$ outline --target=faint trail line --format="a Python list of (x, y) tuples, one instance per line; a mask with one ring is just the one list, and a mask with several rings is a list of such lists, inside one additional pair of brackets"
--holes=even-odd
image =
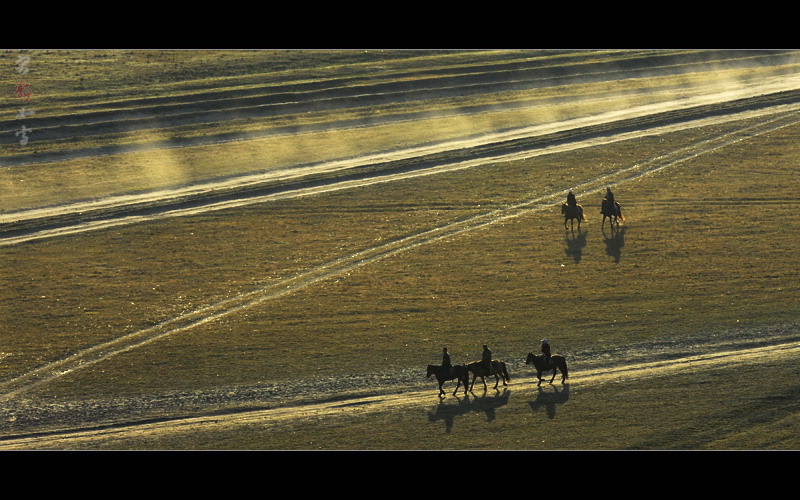
[(768, 359), (800, 355), (800, 341), (741, 350), (731, 350), (688, 356), (677, 359), (632, 364), (607, 370), (599, 369), (581, 372), (577, 380), (590, 380), (594, 383), (617, 382), (633, 379), (670, 375), (674, 373), (686, 372), (688, 363), (692, 368), (721, 366), (749, 362), (759, 359)]
[[(123, 440), (130, 437), (163, 436), (169, 434), (223, 431), (239, 426), (256, 424), (260, 426), (273, 425), (310, 418), (320, 418), (382, 412), (441, 403), (433, 384), (431, 388), (384, 395), (356, 396), (340, 400), (294, 406), (235, 412), (222, 415), (183, 418), (151, 423), (135, 423), (114, 425), (99, 429), (68, 430), (49, 433), (45, 435), (0, 439), (0, 449), (44, 449), (56, 445), (60, 448), (77, 447), (81, 442), (85, 447), (102, 440)], [(737, 349), (687, 356), (669, 360), (639, 363), (575, 372), (574, 366), (567, 383), (571, 385), (596, 386), (608, 383), (619, 383), (648, 378), (665, 377), (699, 368), (712, 369), (745, 363), (762, 362), (800, 356), (800, 342), (796, 341), (754, 348)], [(536, 377), (516, 375), (507, 389), (514, 391), (536, 390)], [(545, 377), (545, 387), (549, 386)], [(449, 394), (446, 399), (453, 399)], [(562, 386), (556, 382), (555, 387)]]
[[(22, 375), (0, 383), (0, 401), (12, 398), (25, 391), (101, 361), (168, 336), (205, 324), (269, 300), (279, 298), (295, 291), (366, 265), (430, 243), (436, 242), (536, 211), (546, 209), (563, 197), (561, 190), (549, 194), (476, 215), (467, 219), (450, 223), (339, 258), (268, 286), (239, 295), (179, 316), (148, 328), (127, 334), (113, 340), (87, 348), (61, 359), (36, 368)], [(670, 152), (645, 162), (621, 169), (585, 182), (573, 188), (582, 194), (600, 191), (610, 183), (618, 184), (645, 176), (708, 152), (714, 151), (734, 143), (796, 123), (800, 118), (795, 113), (787, 116), (783, 115)]]

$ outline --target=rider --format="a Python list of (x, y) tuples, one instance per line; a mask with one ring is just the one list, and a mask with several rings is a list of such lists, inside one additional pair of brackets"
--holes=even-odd
[(577, 205), (576, 198), (572, 190), (573, 189), (569, 189), (567, 196), (567, 200), (566, 202), (568, 206), (573, 208)]
[(608, 201), (611, 208), (614, 212), (615, 213), (617, 213), (617, 209), (613, 192), (612, 192), (610, 187), (607, 187), (606, 196), (605, 196)]
[(450, 356), (446, 347), (443, 348), (442, 366), (445, 370), (445, 372), (448, 376), (452, 376), (452, 366)]
[(547, 339), (541, 339), (541, 351), (544, 357), (545, 366), (549, 367), (550, 365), (551, 353), (551, 349), (549, 343)]
[(492, 361), (492, 353), (489, 349), (487, 345), (483, 345), (482, 361), (485, 368), (486, 368), (487, 374), (491, 375), (493, 374)]

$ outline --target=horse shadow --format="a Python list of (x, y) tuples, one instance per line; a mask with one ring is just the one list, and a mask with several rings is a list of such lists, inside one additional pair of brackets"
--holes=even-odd
[(550, 386), (554, 392), (546, 391), (541, 387), (537, 387), (537, 398), (533, 401), (529, 402), (531, 409), (535, 412), (542, 408), (544, 408), (549, 419), (555, 418), (557, 405), (565, 403), (569, 397), (569, 384), (564, 384), (562, 390), (555, 386)]
[(565, 238), (566, 249), (565, 247), (565, 254), (573, 259), (576, 263), (580, 263), (582, 256), (582, 252), (587, 243), (587, 236), (588, 232), (580, 229), (579, 228), (577, 237), (574, 230), (571, 231), (571, 236), (569, 229)]
[(456, 417), (462, 416), (474, 412), (484, 412), (488, 421), (490, 422), (496, 419), (496, 409), (508, 404), (510, 392), (507, 388), (501, 391), (497, 390), (498, 394), (491, 396), (485, 394), (479, 397), (474, 395), (461, 397), (455, 396), (458, 401), (454, 404), (446, 403), (444, 400), (440, 401), (435, 410), (428, 413), (428, 418), (429, 422), (444, 421), (447, 434), (451, 432)]
[(622, 248), (624, 245), (624, 239), (625, 227), (614, 229), (612, 225), (610, 237), (606, 235), (605, 230), (603, 231), (604, 241), (606, 245), (606, 254), (613, 257), (615, 262), (619, 263), (621, 259)]

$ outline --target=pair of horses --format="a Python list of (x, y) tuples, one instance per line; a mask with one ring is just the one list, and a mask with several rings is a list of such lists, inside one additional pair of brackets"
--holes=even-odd
[[(492, 360), (492, 374), (487, 369), (486, 364), (482, 361), (475, 361), (465, 365), (453, 365), (449, 371), (444, 367), (439, 365), (427, 365), (427, 379), (432, 375), (436, 376), (439, 386), (439, 397), (445, 394), (443, 387), (444, 382), (451, 380), (458, 380), (457, 385), (452, 395), (456, 395), (463, 382), (465, 396), (471, 391), (477, 378), (481, 377), (486, 391), (487, 387), (485, 380), (486, 376), (494, 375), (496, 382), (494, 389), (498, 389), (500, 379), (506, 387), (510, 379), (505, 363), (497, 360)], [(546, 364), (543, 355), (537, 356), (529, 352), (525, 364), (533, 364), (537, 371), (538, 382), (537, 387), (542, 384), (542, 373), (552, 369), (553, 375), (549, 383), (553, 382), (559, 369), (562, 374), (562, 385), (568, 377), (568, 370), (565, 358), (560, 355), (551, 355), (550, 364)], [(470, 385), (469, 381), (470, 373), (474, 376)]]
[[(619, 221), (624, 221), (619, 202), (614, 201), (613, 206), (608, 199), (604, 198), (601, 204), (601, 213), (603, 217), (601, 228), (603, 228), (607, 217), (613, 226), (619, 226)], [(584, 214), (583, 206), (579, 205), (571, 206), (562, 202), (561, 212), (564, 217), (564, 221), (565, 229), (567, 229), (567, 222), (569, 221), (572, 229), (574, 229), (574, 221), (578, 220), (578, 228), (580, 231), (581, 222), (587, 220)]]
[[(491, 360), (492, 369), (490, 374), (484, 361), (476, 361), (463, 365), (453, 365), (448, 372), (446, 367), (438, 365), (428, 365), (427, 370), (427, 379), (432, 375), (436, 376), (439, 386), (439, 396), (444, 395), (443, 384), (449, 380), (459, 380), (453, 394), (454, 396), (463, 382), (465, 397), (468, 391), (472, 391), (475, 382), (478, 377), (482, 379), (484, 386), (484, 390), (488, 389), (484, 378), (494, 374), (496, 381), (495, 389), (497, 390), (501, 379), (505, 387), (510, 379), (505, 363), (497, 360)], [(470, 374), (473, 375), (472, 384), (469, 383)]]

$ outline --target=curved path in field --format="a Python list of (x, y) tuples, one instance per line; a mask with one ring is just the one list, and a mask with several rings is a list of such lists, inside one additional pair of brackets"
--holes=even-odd
[[(293, 423), (307, 419), (331, 418), (425, 407), (438, 404), (439, 399), (435, 381), (431, 379), (425, 382), (411, 383), (404, 387), (374, 388), (336, 396), (318, 396), (316, 402), (312, 393), (310, 399), (272, 408), (262, 402), (259, 406), (199, 416), (152, 418), (148, 420), (123, 420), (112, 424), (88, 426), (74, 422), (73, 426), (61, 416), (51, 424), (60, 426), (61, 430), (6, 436), (0, 439), (0, 449), (11, 450), (91, 448), (99, 443), (107, 444), (128, 438), (151, 439), (184, 433), (226, 431), (253, 425), (264, 426), (285, 423)], [(675, 344), (670, 346), (649, 345), (637, 346), (637, 353), (615, 353), (616, 363), (595, 362), (586, 369), (576, 370), (573, 363), (568, 381), (571, 386), (590, 385), (594, 387), (607, 383), (628, 382), (649, 378), (666, 377), (694, 371), (734, 369), (744, 363), (757, 363), (761, 365), (800, 358), (800, 331), (797, 325), (791, 325), (788, 337), (785, 330), (779, 337), (765, 338), (761, 331), (756, 342), (752, 338), (722, 338), (722, 343), (704, 345), (700, 350), (696, 346)], [(522, 365), (516, 367), (508, 388), (526, 390), (537, 386), (535, 376), (519, 376), (520, 371), (530, 374), (531, 370)], [(498, 395), (490, 382), (487, 392), (483, 390), (479, 380), (470, 395), (476, 397)], [(449, 382), (444, 386), (448, 393), (442, 400), (460, 400), (466, 396), (460, 391), (457, 396), (451, 395), (455, 383)], [(702, 354), (688, 356), (679, 354), (690, 350), (702, 351)], [(553, 386), (561, 387), (559, 374)], [(547, 386), (548, 378), (541, 384)]]

